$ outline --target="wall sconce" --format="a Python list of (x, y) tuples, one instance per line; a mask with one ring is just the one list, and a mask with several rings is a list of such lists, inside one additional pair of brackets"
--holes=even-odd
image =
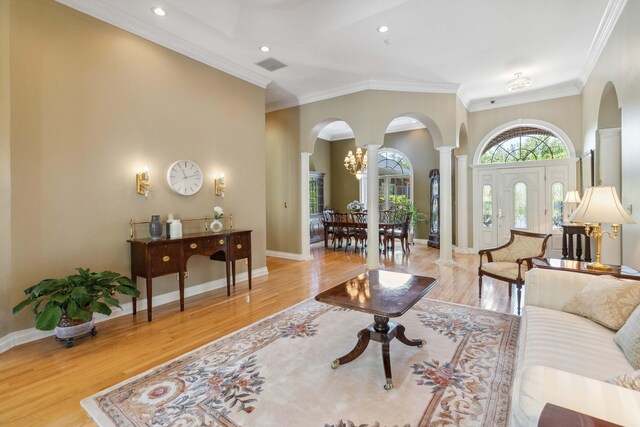
[(220, 196), (224, 198), (225, 184), (224, 178), (224, 174), (221, 174), (220, 177), (215, 179), (214, 182), (215, 190), (215, 194), (216, 196)]
[(145, 169), (136, 173), (136, 190), (137, 194), (147, 197), (151, 189), (149, 181), (149, 172), (146, 166)]

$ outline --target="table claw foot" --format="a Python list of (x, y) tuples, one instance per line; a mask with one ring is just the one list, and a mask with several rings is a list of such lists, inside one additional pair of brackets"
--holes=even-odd
[(386, 379), (386, 384), (384, 385), (384, 389), (386, 390), (390, 390), (394, 388), (393, 382), (392, 379)]
[(420, 348), (424, 347), (427, 343), (428, 342), (424, 339), (421, 339), (420, 342), (417, 347)]
[(340, 366), (340, 362), (337, 358), (336, 360), (332, 361), (331, 366), (332, 369), (336, 369)]

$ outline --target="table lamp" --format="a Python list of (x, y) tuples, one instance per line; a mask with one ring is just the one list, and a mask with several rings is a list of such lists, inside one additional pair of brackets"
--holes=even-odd
[[(587, 268), (600, 271), (608, 271), (612, 268), (601, 263), (601, 244), (603, 235), (607, 234), (611, 239), (615, 239), (619, 234), (620, 224), (635, 224), (634, 220), (623, 208), (614, 187), (588, 187), (580, 204), (568, 219), (571, 221), (576, 221), (585, 223), (585, 229), (587, 236), (596, 238), (596, 259), (595, 263), (588, 264)], [(603, 232), (601, 225), (603, 223), (611, 224), (613, 232)]]
[(568, 191), (563, 201), (563, 202), (568, 204), (570, 208), (569, 215), (567, 216), (570, 216), (575, 211), (575, 207), (581, 202), (581, 198), (579, 192), (576, 190), (571, 190), (569, 191)]

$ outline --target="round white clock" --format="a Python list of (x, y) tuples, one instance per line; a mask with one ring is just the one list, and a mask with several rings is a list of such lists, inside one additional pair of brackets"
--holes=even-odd
[(192, 161), (188, 160), (179, 160), (171, 164), (167, 172), (167, 180), (168, 184), (173, 191), (181, 195), (188, 196), (193, 195), (201, 189), (204, 181), (203, 173), (199, 165)]

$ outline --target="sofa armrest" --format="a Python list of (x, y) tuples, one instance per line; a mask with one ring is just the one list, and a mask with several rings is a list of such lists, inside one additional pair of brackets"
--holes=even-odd
[(512, 425), (521, 426), (537, 426), (545, 405), (549, 403), (613, 423), (625, 426), (640, 426), (640, 392), (579, 375), (543, 366), (533, 366), (525, 370), (519, 382), (519, 389), (515, 391), (512, 411), (513, 421)]
[(532, 305), (561, 311), (565, 304), (571, 300), (581, 289), (595, 277), (592, 275), (567, 271), (537, 268), (533, 268), (526, 273), (525, 280), (525, 305)]

